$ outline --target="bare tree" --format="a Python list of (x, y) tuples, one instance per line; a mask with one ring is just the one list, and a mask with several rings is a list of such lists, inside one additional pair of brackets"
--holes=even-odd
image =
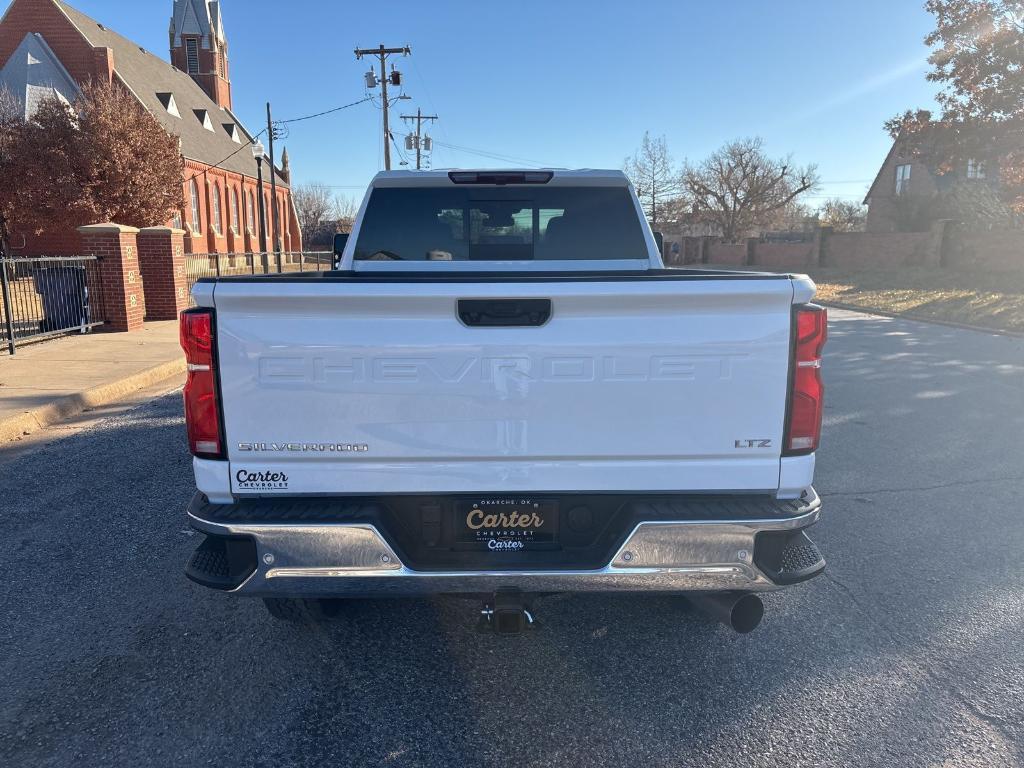
[(336, 231), (340, 233), (350, 233), (352, 229), (359, 206), (358, 202), (353, 198), (349, 196), (339, 194), (334, 198), (332, 215), (337, 227)]
[(648, 132), (645, 132), (641, 146), (633, 156), (625, 160), (624, 171), (634, 186), (652, 226), (657, 226), (665, 204), (678, 196), (682, 188), (682, 181), (679, 169), (674, 166), (664, 136), (652, 140)]
[(771, 214), (762, 225), (778, 231), (791, 232), (810, 231), (815, 229), (819, 223), (817, 213), (807, 205), (795, 200)]
[(298, 184), (292, 188), (292, 195), (300, 228), (306, 237), (312, 237), (323, 223), (329, 219), (333, 211), (334, 203), (331, 191), (327, 186), (321, 183)]
[(865, 206), (859, 202), (843, 200), (842, 198), (832, 198), (825, 201), (819, 210), (819, 218), (822, 224), (831, 227), (838, 232), (862, 231), (865, 225), (867, 212)]
[(335, 234), (351, 232), (358, 206), (356, 202), (347, 196), (332, 194), (329, 187), (321, 183), (294, 185), (292, 192), (298, 217), (303, 233), (303, 241), (306, 246), (312, 248), (326, 248), (331, 245)]
[(694, 209), (719, 226), (726, 241), (734, 241), (745, 232), (769, 224), (776, 213), (786, 208), (804, 193), (814, 189), (819, 182), (815, 166), (811, 165), (801, 168), (794, 166), (791, 158), (773, 160), (764, 153), (761, 138), (731, 141), (697, 166), (687, 166), (684, 176), (686, 193), (692, 198)]

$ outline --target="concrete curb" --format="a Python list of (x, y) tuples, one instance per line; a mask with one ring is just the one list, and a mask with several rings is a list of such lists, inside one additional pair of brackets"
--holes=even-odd
[(814, 303), (833, 308), (884, 317), (945, 326), (965, 330), (1015, 338), (1024, 338), (1024, 332), (1019, 332), (973, 325), (923, 316), (910, 313), (895, 313), (883, 310), (856, 305), (819, 300)]
[(9, 441), (71, 418), (88, 409), (116, 402), (125, 396), (185, 372), (186, 364), (184, 358), (155, 366), (110, 383), (100, 385), (76, 394), (58, 397), (51, 402), (20, 414), (0, 420), (0, 443)]

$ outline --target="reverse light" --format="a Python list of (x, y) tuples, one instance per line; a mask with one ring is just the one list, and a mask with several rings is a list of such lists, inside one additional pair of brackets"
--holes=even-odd
[(190, 451), (197, 457), (211, 459), (223, 458), (223, 442), (221, 434), (219, 396), (216, 379), (213, 345), (214, 333), (214, 315), (212, 310), (203, 308), (185, 310), (180, 316), (180, 342), (186, 358), (188, 374), (184, 390), (185, 417)]
[(783, 455), (790, 456), (805, 455), (815, 451), (819, 445), (822, 421), (824, 388), (821, 376), (821, 356), (827, 337), (827, 310), (819, 305), (807, 304), (794, 308), (795, 335), (793, 351), (793, 367), (791, 396), (789, 404)]

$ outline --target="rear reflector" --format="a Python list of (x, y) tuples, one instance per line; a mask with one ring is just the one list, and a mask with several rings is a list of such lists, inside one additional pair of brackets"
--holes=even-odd
[(500, 172), (453, 171), (448, 174), (451, 181), (456, 184), (504, 185), (511, 184), (547, 184), (553, 177), (552, 171)]
[(794, 319), (796, 335), (793, 356), (793, 382), (783, 455), (790, 456), (810, 454), (817, 449), (820, 439), (824, 389), (821, 377), (821, 354), (827, 338), (827, 312), (823, 307), (809, 304), (796, 307), (794, 311)]
[(213, 346), (214, 330), (213, 310), (198, 308), (184, 311), (180, 316), (180, 342), (186, 357), (188, 375), (184, 390), (185, 417), (190, 451), (197, 457), (211, 459), (223, 458), (223, 441), (221, 436), (219, 398), (215, 375)]

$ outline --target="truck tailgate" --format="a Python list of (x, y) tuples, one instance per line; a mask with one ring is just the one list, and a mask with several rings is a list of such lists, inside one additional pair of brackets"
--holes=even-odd
[[(214, 286), (221, 393), (233, 493), (241, 495), (438, 493), (540, 491), (744, 491), (777, 489), (789, 370), (792, 282), (785, 277), (563, 279), (490, 281), (320, 279), (219, 282)], [(527, 327), (468, 327), (457, 314), (459, 299), (551, 299), (551, 317), (544, 325)]]

